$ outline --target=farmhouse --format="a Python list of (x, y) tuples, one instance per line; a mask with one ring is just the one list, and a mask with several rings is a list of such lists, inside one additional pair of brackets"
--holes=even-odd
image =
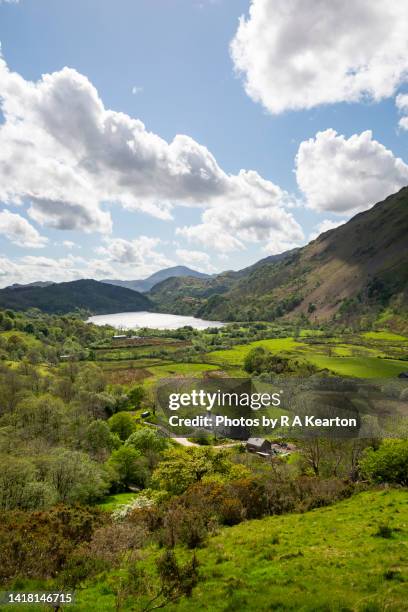
[(250, 452), (267, 454), (271, 454), (272, 448), (272, 444), (268, 440), (261, 438), (249, 438), (246, 443), (246, 450)]

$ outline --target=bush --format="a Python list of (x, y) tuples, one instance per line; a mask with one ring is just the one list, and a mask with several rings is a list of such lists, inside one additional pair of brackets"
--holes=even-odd
[(393, 483), (408, 486), (408, 440), (385, 440), (376, 451), (372, 448), (366, 449), (360, 462), (360, 468), (363, 476), (375, 483)]
[(245, 513), (244, 508), (242, 504), (239, 499), (235, 498), (226, 498), (221, 502), (220, 514), (221, 522), (226, 525), (231, 526), (240, 523), (243, 519)]
[(77, 546), (90, 540), (95, 529), (106, 522), (106, 516), (103, 512), (88, 508), (59, 506), (48, 512), (28, 512), (12, 511), (0, 513), (0, 584), (6, 584), (19, 577), (26, 579), (46, 579), (55, 577), (67, 561), (69, 557)]
[(386, 539), (390, 539), (391, 538), (393, 534), (393, 530), (392, 529), (389, 525), (381, 524), (378, 528), (377, 532), (374, 535), (378, 537), (381, 537)]

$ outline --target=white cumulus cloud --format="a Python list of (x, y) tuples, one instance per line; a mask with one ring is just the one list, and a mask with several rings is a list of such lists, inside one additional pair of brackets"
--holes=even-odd
[[(177, 229), (176, 234), (185, 237), (190, 243), (199, 243), (224, 253), (245, 248), (245, 243), (268, 242), (271, 251), (278, 252), (287, 247), (291, 248), (303, 240), (303, 231), (291, 213), (287, 211), (286, 207), (292, 204), (292, 198), (278, 186), (261, 178), (256, 172), (241, 172), (238, 177), (241, 184), (239, 190), (222, 206), (213, 206), (205, 210), (202, 216), (202, 223), (191, 226), (185, 226)], [(253, 192), (257, 194), (254, 198)]]
[(47, 242), (47, 238), (40, 235), (38, 231), (24, 218), (21, 215), (12, 213), (7, 210), (2, 210), (0, 213), (0, 235), (3, 235), (13, 243), (19, 246), (27, 248), (43, 248)]
[(70, 255), (66, 257), (58, 258), (50, 258), (31, 255), (15, 259), (11, 259), (6, 257), (0, 257), (0, 286), (4, 287), (16, 282), (23, 284), (40, 280), (43, 281), (62, 282), (76, 280), (80, 278), (97, 278), (101, 279), (115, 273), (114, 269), (106, 262), (99, 260), (88, 260)]
[(353, 214), (369, 208), (374, 204), (408, 184), (408, 166), (383, 145), (374, 139), (371, 131), (365, 131), (347, 138), (331, 129), (316, 133), (315, 137), (301, 143), (296, 158), (296, 176), (299, 187), (304, 194), (309, 207), (317, 211), (328, 211), (338, 214)]
[(252, 0), (248, 17), (241, 17), (238, 29), (231, 43), (231, 54), (236, 70), (242, 75), (246, 92), (254, 101), (259, 102), (271, 113), (279, 113), (288, 109), (304, 109), (327, 103), (352, 102), (368, 99), (378, 100), (392, 96), (408, 73), (408, 4), (400, 0), (328, 0)]
[(31, 82), (9, 69), (4, 60), (0, 58), (0, 102), (4, 120), (0, 127), (0, 200), (9, 204), (29, 204), (28, 214), (39, 224), (65, 230), (99, 231), (105, 234), (110, 233), (112, 224), (108, 207), (117, 204), (131, 210), (142, 211), (167, 220), (174, 205), (210, 207), (220, 210), (243, 204), (246, 208), (262, 206), (266, 217), (267, 206), (276, 216), (275, 195), (276, 187), (252, 171), (231, 175), (224, 172), (208, 149), (185, 135), (176, 135), (170, 143), (148, 130), (142, 122), (125, 114), (106, 109), (95, 88), (86, 77), (69, 68), (45, 75), (37, 82)]
[(188, 266), (192, 266), (206, 272), (214, 272), (215, 269), (211, 262), (210, 256), (206, 253), (202, 251), (191, 250), (185, 249), (176, 249), (176, 255), (180, 261)]
[(96, 252), (100, 255), (104, 256), (108, 261), (119, 264), (145, 266), (153, 263), (157, 267), (171, 266), (174, 263), (155, 248), (162, 242), (159, 238), (141, 236), (131, 241), (119, 238), (110, 238), (105, 240), (105, 246), (97, 247)]
[(408, 94), (399, 94), (396, 98), (396, 105), (398, 109), (401, 113), (403, 115), (399, 121), (399, 125), (403, 130), (408, 130)]
[(62, 245), (66, 248), (71, 250), (72, 249), (76, 247), (78, 247), (81, 245), (78, 245), (72, 241), (66, 240), (65, 239), (62, 243)]

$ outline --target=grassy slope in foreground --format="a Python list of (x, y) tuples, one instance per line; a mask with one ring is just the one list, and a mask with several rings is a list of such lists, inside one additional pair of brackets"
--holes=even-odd
[[(392, 490), (363, 493), (338, 504), (302, 514), (293, 514), (250, 521), (231, 528), (223, 529), (219, 535), (211, 539), (209, 545), (198, 553), (201, 579), (190, 600), (185, 599), (176, 608), (180, 611), (216, 610), (223, 611), (285, 610), (308, 611), (401, 611), (407, 609), (408, 593), (408, 491)], [(391, 539), (376, 535), (379, 525), (388, 525), (393, 529)]]
[[(337, 504), (302, 514), (291, 514), (244, 522), (235, 527), (223, 528), (217, 536), (210, 538), (207, 545), (197, 551), (200, 578), (191, 598), (184, 598), (178, 604), (165, 606), (165, 610), (176, 612), (255, 612), (273, 611), (286, 612), (400, 612), (407, 610), (408, 570), (408, 490), (389, 490), (365, 492)], [(72, 612), (87, 612), (91, 610), (106, 612), (113, 610), (115, 600), (106, 580), (115, 579), (113, 575), (79, 590)], [(377, 535), (380, 525), (389, 526), (392, 530), (389, 538)], [(179, 560), (191, 553), (178, 549)], [(134, 609), (130, 603), (124, 610)]]

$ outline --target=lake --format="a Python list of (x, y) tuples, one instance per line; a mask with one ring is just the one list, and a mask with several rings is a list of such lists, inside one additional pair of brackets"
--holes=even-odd
[(186, 326), (190, 326), (196, 329), (204, 329), (210, 327), (222, 327), (224, 323), (217, 321), (208, 321), (193, 317), (159, 313), (153, 313), (145, 311), (139, 312), (129, 312), (100, 315), (96, 315), (88, 318), (87, 322), (100, 326), (109, 325), (118, 329), (135, 329), (139, 328), (170, 329), (177, 329)]

